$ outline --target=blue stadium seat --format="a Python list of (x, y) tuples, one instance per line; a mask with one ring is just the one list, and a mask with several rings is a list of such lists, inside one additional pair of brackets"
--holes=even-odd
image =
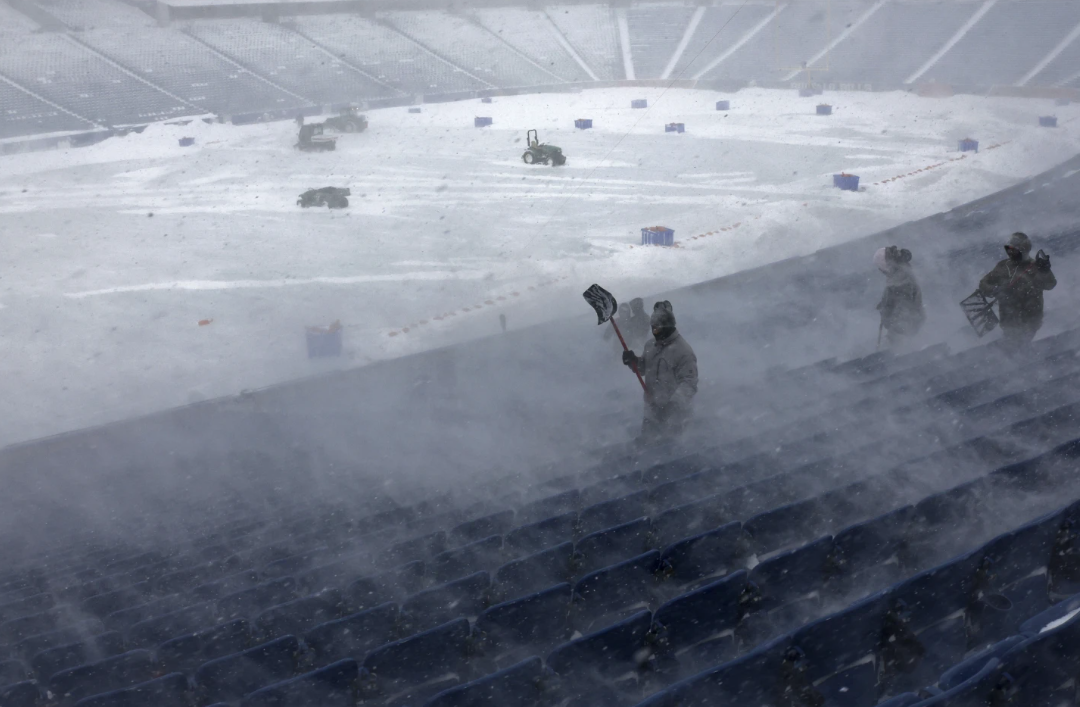
[(0, 625), (0, 642), (11, 644), (18, 643), (32, 636), (57, 630), (63, 625), (64, 619), (53, 610), (12, 619)]
[(534, 523), (550, 517), (562, 515), (577, 510), (580, 502), (580, 493), (576, 488), (567, 491), (531, 502), (518, 508), (516, 516), (517, 522), (524, 524)]
[(502, 536), (495, 535), (454, 550), (450, 550), (435, 556), (429, 561), (427, 569), (428, 573), (435, 582), (446, 582), (483, 570), (492, 569), (502, 562)]
[(159, 644), (174, 637), (197, 631), (215, 624), (216, 614), (213, 603), (202, 603), (142, 621), (132, 626), (126, 633), (129, 644), (134, 647), (147, 647)]
[(191, 589), (191, 594), (195, 599), (206, 600), (216, 599), (257, 586), (263, 579), (257, 570), (245, 569), (210, 582), (199, 585)]
[(916, 690), (923, 686), (932, 684), (944, 671), (962, 660), (967, 648), (965, 617), (960, 616), (942, 620), (920, 631), (917, 635), (889, 633), (890, 642), (883, 645), (881, 682), (890, 694)]
[(605, 680), (645, 666), (649, 657), (646, 642), (646, 638), (652, 623), (652, 614), (648, 611), (642, 611), (600, 631), (586, 635), (557, 647), (547, 656), (546, 664), (568, 683), (591, 683)]
[(648, 498), (648, 490), (642, 490), (619, 498), (594, 504), (581, 510), (578, 517), (579, 532), (584, 536), (604, 529), (623, 524), (648, 515), (646, 505)]
[(415, 561), (389, 571), (357, 579), (346, 588), (344, 602), (355, 612), (367, 609), (389, 602), (398, 600), (419, 589), (425, 575), (426, 567), (422, 561)]
[(731, 520), (723, 504), (723, 494), (717, 494), (666, 510), (653, 518), (653, 530), (659, 543), (672, 543), (683, 538), (702, 533), (717, 528)]
[(544, 519), (528, 525), (520, 526), (506, 533), (504, 537), (504, 548), (508, 554), (518, 555), (538, 552), (556, 545), (572, 540), (576, 528), (577, 514), (574, 510), (563, 514)]
[(660, 569), (660, 553), (654, 550), (584, 576), (574, 585), (574, 592), (581, 605), (576, 623), (580, 623), (582, 630), (595, 630), (613, 615), (645, 602), (651, 602), (658, 583), (656, 572)]
[[(733, 647), (731, 637), (724, 638), (719, 635), (734, 629), (743, 614), (740, 600), (746, 587), (747, 577), (745, 570), (738, 570), (723, 578), (673, 599), (660, 606), (655, 613), (653, 630), (657, 637), (657, 645), (664, 656), (677, 656), (678, 670), (684, 670), (718, 664), (718, 658), (725, 654)], [(692, 647), (703, 642), (711, 643), (690, 655), (683, 654)]]
[(84, 697), (129, 686), (150, 680), (154, 677), (155, 666), (151, 652), (144, 650), (134, 650), (93, 663), (67, 669), (48, 677), (49, 689), (63, 704), (71, 704)]
[(383, 646), (369, 653), (363, 661), (363, 666), (368, 674), (364, 689), (367, 694), (392, 692), (395, 687), (405, 684), (417, 686), (449, 673), (459, 673), (466, 670), (469, 658), (470, 626), (467, 619), (461, 618), (438, 627)]
[(1005, 639), (965, 659), (961, 662), (942, 673), (937, 683), (939, 689), (947, 691), (963, 683), (979, 672), (991, 658), (1001, 659), (1007, 652), (1024, 641), (1024, 636), (1016, 635)]
[(982, 707), (988, 704), (993, 704), (987, 700), (997, 689), (1000, 683), (1002, 670), (1001, 662), (995, 658), (991, 658), (978, 673), (959, 685), (943, 693), (915, 703), (914, 707)]
[(684, 583), (699, 580), (707, 577), (722, 576), (734, 569), (747, 553), (748, 549), (746, 537), (739, 522), (734, 522), (681, 540), (665, 548), (661, 554), (661, 562), (670, 580), (677, 583)]
[(138, 623), (151, 618), (177, 610), (182, 602), (179, 597), (171, 596), (156, 599), (112, 613), (104, 618), (105, 625), (110, 629), (125, 632)]
[(1001, 659), (1002, 666), (1007, 682), (1006, 686), (998, 685), (997, 694), (982, 695), (1003, 702), (1003, 697), (1011, 698), (1013, 704), (1038, 705), (1075, 704), (1076, 694), (1075, 676), (1080, 672), (1080, 622), (1073, 617), (1052, 628), (1048, 627), (1037, 635), (1025, 639), (1005, 652)]
[(188, 707), (191, 703), (188, 678), (180, 673), (172, 673), (167, 675), (123, 689), (111, 691), (81, 699), (76, 703), (76, 707), (146, 707), (151, 705), (155, 707)]
[(888, 596), (885, 591), (858, 602), (841, 611), (812, 622), (793, 632), (785, 672), (797, 671), (803, 684), (800, 689), (807, 693), (816, 693), (825, 704), (848, 705), (873, 705), (877, 697), (876, 652), (880, 645), (882, 630), (888, 609)]
[(1031, 617), (1049, 608), (1051, 603), (1048, 595), (1047, 578), (1043, 573), (1016, 582), (1006, 587), (1000, 588), (993, 594), (987, 594), (972, 603), (967, 612), (968, 648), (975, 648), (999, 641), (1008, 636), (1017, 633), (1021, 624)]
[(886, 586), (899, 580), (905, 564), (906, 557), (900, 557), (898, 562), (887, 563), (892, 557), (902, 555), (905, 549), (906, 533), (915, 516), (914, 506), (906, 505), (872, 519), (844, 528), (835, 535), (829, 563), (834, 567), (833, 580), (836, 594), (842, 596), (865, 587), (873, 589)]
[(650, 550), (652, 542), (652, 528), (650, 520), (645, 516), (632, 521), (609, 527), (582, 537), (574, 546), (575, 554), (575, 570), (579, 576), (617, 563)]
[(345, 587), (371, 569), (371, 558), (366, 552), (347, 556), (332, 562), (315, 566), (294, 576), (301, 592), (308, 595), (321, 593), (331, 589)]
[(816, 536), (824, 527), (824, 520), (819, 498), (813, 498), (803, 501), (782, 505), (749, 518), (743, 524), (743, 529), (752, 541), (752, 546), (762, 555), (803, 542), (806, 538)]
[(375, 554), (371, 564), (376, 567), (393, 567), (418, 560), (424, 560), (444, 552), (447, 546), (447, 535), (445, 531), (441, 530), (426, 535), (397, 543)]
[(264, 583), (217, 599), (216, 606), (219, 617), (224, 619), (249, 618), (258, 613), (260, 609), (284, 603), (296, 598), (296, 581), (291, 577), (286, 577)]
[(251, 627), (246, 619), (238, 619), (192, 634), (171, 639), (158, 646), (155, 652), (158, 663), (166, 671), (192, 672), (196, 667), (214, 659), (237, 653), (249, 647), (251, 642)]
[(537, 707), (544, 695), (544, 679), (546, 675), (542, 659), (534, 656), (506, 668), (465, 684), (440, 692), (425, 703), (423, 707)]
[(398, 630), (398, 604), (388, 603), (335, 620), (320, 624), (304, 634), (304, 643), (313, 654), (312, 659), (316, 665), (323, 665), (347, 658), (361, 658), (369, 651), (393, 640)]
[(476, 616), (487, 606), (490, 586), (490, 575), (485, 571), (476, 573), (412, 595), (401, 606), (401, 619), (403, 630), (409, 633), (425, 630), (443, 624), (460, 616)]
[(1047, 566), (1061, 526), (1066, 518), (1066, 510), (1062, 509), (1039, 518), (992, 540), (982, 548), (982, 563), (980, 567), (982, 576), (982, 589), (989, 590), (1007, 586), (1023, 579), (1039, 569)]
[(448, 537), (448, 541), (451, 546), (462, 546), (495, 535), (502, 535), (513, 527), (514, 514), (513, 510), (506, 510), (459, 524), (450, 530)]
[(786, 551), (765, 560), (752, 569), (748, 578), (748, 600), (743, 604), (749, 613), (737, 629), (740, 639), (747, 645), (754, 645), (795, 628), (818, 615), (821, 599), (815, 594), (829, 576), (828, 561), (832, 547), (832, 537), (825, 536), (797, 549)]
[(265, 641), (283, 635), (299, 635), (317, 625), (339, 617), (338, 607), (339, 603), (333, 592), (326, 594), (305, 597), (274, 606), (257, 615), (253, 623), (256, 631)]
[(573, 543), (568, 542), (504, 564), (496, 570), (492, 589), (494, 596), (501, 600), (505, 601), (561, 583), (568, 581), (572, 573), (571, 565), (574, 549)]
[(298, 640), (292, 636), (285, 636), (238, 653), (209, 661), (198, 668), (194, 676), (200, 701), (207, 702), (236, 700), (246, 694), (266, 685), (286, 679), (295, 672), (300, 647)]
[(56, 600), (53, 594), (46, 592), (42, 592), (20, 599), (0, 604), (0, 624), (15, 618), (40, 613), (55, 607)]
[(508, 651), (521, 647), (533, 652), (541, 652), (567, 640), (571, 634), (570, 611), (572, 599), (572, 588), (567, 582), (527, 596), (496, 605), (484, 611), (477, 619), (473, 630), (478, 643), (482, 644), (484, 651), (493, 656), (498, 663), (499, 657)]
[(147, 595), (151, 589), (150, 582), (143, 582), (93, 596), (82, 602), (81, 607), (82, 611), (103, 618), (109, 615), (127, 608), (145, 603)]
[(1080, 595), (1074, 595), (1031, 617), (1022, 623), (1018, 633), (1027, 637), (1038, 635), (1043, 628), (1053, 623), (1071, 619), (1080, 609)]
[(907, 692), (893, 697), (882, 702), (878, 703), (877, 707), (910, 707), (922, 701), (922, 697), (915, 693)]
[(357, 684), (360, 672), (358, 663), (352, 659), (344, 659), (288, 680), (261, 688), (247, 695), (241, 703), (241, 707), (351, 707), (356, 704)]
[(38, 653), (31, 658), (30, 665), (38, 676), (49, 676), (66, 669), (89, 663), (124, 652), (124, 642), (120, 633), (108, 632), (85, 640), (47, 649)]
[(772, 705), (775, 696), (789, 686), (784, 684), (782, 670), (784, 657), (788, 650), (789, 637), (783, 636), (761, 645), (745, 655), (676, 683), (640, 703), (637, 707), (684, 707), (688, 705)]
[(102, 622), (97, 619), (89, 619), (72, 624), (60, 629), (27, 637), (15, 644), (13, 653), (24, 658), (29, 658), (44, 650), (55, 647), (83, 641), (86, 636), (100, 635), (105, 632)]
[(0, 685), (7, 685), (23, 681), (29, 678), (27, 666), (20, 660), (0, 660)]
[(42, 697), (37, 681), (30, 680), (0, 687), (0, 703), (5, 707), (38, 707)]

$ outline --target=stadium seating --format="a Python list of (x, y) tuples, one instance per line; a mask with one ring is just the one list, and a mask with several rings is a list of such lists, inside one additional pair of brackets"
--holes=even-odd
[(115, 125), (162, 119), (191, 111), (190, 107), (128, 74), (80, 46), (68, 36), (57, 34), (36, 34), (16, 35), (6, 34), (0, 45), (0, 73), (90, 122), (102, 125)]
[(186, 27), (186, 31), (249, 70), (262, 74), (276, 83), (311, 100), (312, 103), (326, 105), (359, 102), (369, 99), (401, 95), (387, 85), (379, 83), (301, 35), (286, 28), (252, 19), (239, 18), (232, 22), (208, 21), (193, 22)]

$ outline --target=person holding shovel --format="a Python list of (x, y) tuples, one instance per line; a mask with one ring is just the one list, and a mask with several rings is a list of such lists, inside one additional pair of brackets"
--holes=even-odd
[(653, 339), (647, 342), (640, 358), (631, 349), (622, 352), (622, 362), (637, 371), (644, 380), (644, 417), (638, 441), (645, 445), (671, 440), (681, 434), (692, 413), (692, 402), (698, 388), (698, 372), (696, 355), (691, 347), (676, 329), (676, 322), (671, 303), (667, 301), (656, 302), (650, 320)]

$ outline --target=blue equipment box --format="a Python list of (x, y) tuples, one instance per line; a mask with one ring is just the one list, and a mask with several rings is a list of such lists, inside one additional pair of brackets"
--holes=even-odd
[(669, 132), (684, 133), (685, 129), (684, 123), (670, 123), (665, 125), (665, 133)]
[(1043, 127), (1057, 127), (1057, 118), (1054, 116), (1040, 116), (1039, 119), (1039, 125)]
[(859, 189), (859, 176), (843, 173), (833, 175), (833, 185), (842, 190), (853, 191), (857, 192)]
[(674, 246), (674, 231), (665, 227), (659, 226), (641, 228), (641, 245)]
[(417, 114), (421, 113), (421, 108), (419, 107), (409, 107), (408, 112), (412, 114)]
[(340, 356), (342, 351), (342, 327), (339, 321), (327, 326), (312, 326), (306, 327), (306, 336), (308, 358)]
[(184, 137), (179, 139), (179, 146), (184, 147), (191, 146), (195, 144), (195, 137)]
[(575, 128), (580, 129), (589, 129), (593, 127), (593, 123), (592, 119), (575, 119)]
[(483, 97), (482, 99), (481, 97), (481, 102), (489, 104), (493, 102), (491, 97)]
[(726, 111), (730, 109), (730, 100), (721, 100), (716, 102), (715, 106), (717, 111)]
[(490, 117), (474, 117), (474, 127), (485, 127), (493, 125), (493, 119)]
[(966, 138), (959, 141), (958, 150), (961, 152), (973, 151), (977, 153), (979, 150), (979, 141), (968, 138)]
[(828, 104), (819, 104), (816, 108), (816, 115), (832, 115), (832, 106)]
[(647, 99), (633, 99), (631, 102), (631, 109), (643, 109), (648, 108)]

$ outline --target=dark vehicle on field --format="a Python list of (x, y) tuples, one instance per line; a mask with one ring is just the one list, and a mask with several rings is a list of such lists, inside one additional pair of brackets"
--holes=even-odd
[(544, 144), (539, 143), (536, 129), (527, 131), (527, 148), (521, 159), (527, 164), (535, 164), (539, 163), (557, 166), (565, 164), (566, 158), (563, 154), (561, 148), (557, 146)]
[(351, 190), (347, 188), (331, 187), (325, 187), (317, 189), (309, 189), (300, 195), (297, 204), (305, 208), (325, 206), (329, 208), (346, 208), (349, 204), (347, 197), (351, 195)]
[(368, 128), (368, 122), (365, 115), (359, 113), (357, 107), (348, 107), (342, 111), (339, 115), (327, 119), (323, 124), (327, 128), (333, 129), (345, 133), (355, 133), (362, 132)]
[(335, 151), (337, 138), (323, 135), (323, 124), (319, 123), (301, 125), (299, 129), (298, 142), (295, 147), (303, 151)]

